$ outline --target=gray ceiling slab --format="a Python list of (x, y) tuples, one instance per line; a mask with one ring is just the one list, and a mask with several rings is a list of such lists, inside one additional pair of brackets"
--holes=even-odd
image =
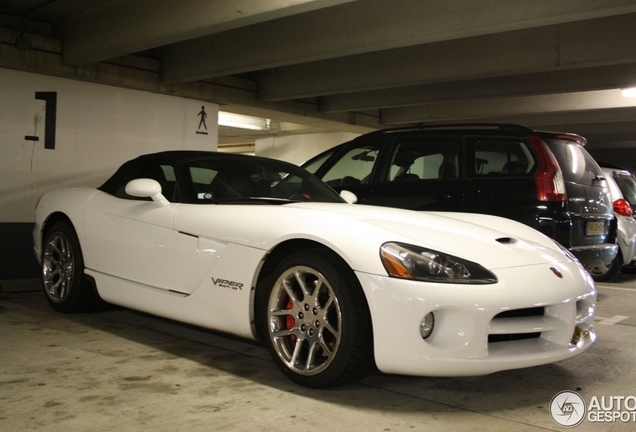
[(65, 64), (74, 65), (92, 63), (211, 34), (218, 33), (264, 21), (272, 20), (346, 2), (352, 0), (280, 0), (256, 1), (244, 0), (137, 0), (133, 1), (105, 2), (101, 6), (86, 10), (83, 14), (70, 16), (65, 24), (62, 34), (65, 46), (64, 58)]
[[(211, 101), (232, 112), (265, 117), (275, 122), (293, 122), (297, 131), (365, 131), (397, 124), (428, 122), (511, 121), (529, 125), (567, 127), (572, 132), (587, 130), (597, 136), (626, 138), (635, 120), (633, 102), (618, 95), (619, 89), (636, 85), (636, 0), (442, 0), (181, 0), (0, 0), (0, 62), (2, 67)], [(253, 136), (275, 136), (281, 130), (273, 129)], [(223, 130), (222, 139), (231, 138), (232, 132)]]

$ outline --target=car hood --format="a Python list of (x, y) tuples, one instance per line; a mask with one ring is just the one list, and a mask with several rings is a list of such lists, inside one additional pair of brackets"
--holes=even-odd
[[(223, 241), (269, 250), (283, 241), (302, 238), (325, 244), (343, 256), (355, 270), (377, 273), (384, 271), (379, 259), (379, 247), (386, 242), (401, 242), (429, 248), (475, 262), (489, 269), (561, 262), (569, 259), (554, 242), (537, 231), (518, 222), (493, 216), (475, 214), (419, 212), (385, 207), (331, 203), (295, 203), (272, 206), (215, 205), (207, 211), (205, 206), (188, 206), (189, 210), (177, 210), (175, 217), (175, 229), (203, 236), (213, 232), (223, 232)], [(212, 209), (215, 216), (213, 224), (205, 214)]]
[(358, 205), (334, 205), (294, 204), (295, 207), (340, 214), (343, 217), (354, 219), (360, 223), (382, 230), (388, 241), (400, 241), (430, 248), (476, 262), (490, 269), (563, 261), (568, 259), (554, 241), (535, 230), (518, 222), (494, 216), (466, 213), (420, 212), (382, 207)]

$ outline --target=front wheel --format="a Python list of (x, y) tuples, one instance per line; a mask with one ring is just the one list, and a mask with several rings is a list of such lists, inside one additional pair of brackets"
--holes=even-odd
[(257, 323), (260, 335), (264, 338), (276, 364), (287, 377), (298, 384), (312, 388), (321, 388), (341, 385), (359, 380), (370, 372), (373, 365), (373, 347), (370, 317), (366, 300), (359, 283), (353, 272), (344, 262), (321, 249), (295, 253), (281, 262), (257, 293)]
[(95, 302), (95, 300), (88, 288), (84, 274), (84, 264), (80, 245), (74, 230), (70, 224), (65, 222), (58, 222), (46, 231), (42, 247), (41, 267), (43, 287), (47, 301), (54, 310), (65, 313), (88, 311)]

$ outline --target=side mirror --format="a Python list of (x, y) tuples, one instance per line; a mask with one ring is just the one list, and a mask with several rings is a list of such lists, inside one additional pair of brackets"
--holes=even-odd
[(355, 204), (357, 201), (357, 196), (353, 193), (349, 191), (345, 190), (340, 191), (340, 195), (347, 203), (351, 204)]
[(150, 198), (159, 206), (163, 207), (169, 205), (169, 201), (162, 195), (161, 185), (156, 180), (145, 178), (141, 178), (130, 181), (125, 188), (125, 192), (129, 195), (144, 198)]

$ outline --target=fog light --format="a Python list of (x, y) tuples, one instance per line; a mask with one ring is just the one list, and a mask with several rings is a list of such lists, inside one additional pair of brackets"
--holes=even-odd
[(424, 317), (420, 324), (420, 333), (422, 338), (425, 339), (429, 337), (433, 330), (435, 322), (434, 316), (435, 315), (431, 312)]

